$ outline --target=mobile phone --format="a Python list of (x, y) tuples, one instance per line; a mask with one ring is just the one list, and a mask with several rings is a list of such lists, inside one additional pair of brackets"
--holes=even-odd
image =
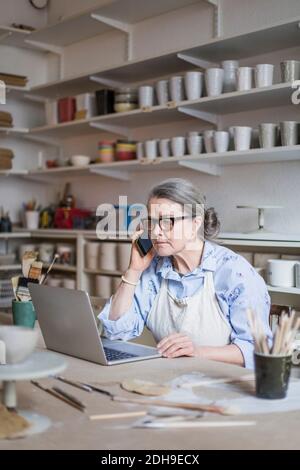
[(147, 232), (143, 232), (140, 237), (136, 240), (136, 245), (141, 256), (143, 257), (151, 250), (153, 246), (151, 241), (149, 237)]

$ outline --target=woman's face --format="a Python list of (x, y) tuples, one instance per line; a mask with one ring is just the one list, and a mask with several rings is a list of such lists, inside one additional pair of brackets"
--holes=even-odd
[(201, 225), (201, 217), (191, 218), (188, 212), (185, 212), (183, 206), (168, 199), (160, 198), (154, 198), (149, 201), (148, 210), (149, 223), (148, 224), (149, 236), (151, 239), (154, 247), (159, 256), (170, 256), (187, 249), (192, 249), (193, 244), (198, 240), (198, 231)]

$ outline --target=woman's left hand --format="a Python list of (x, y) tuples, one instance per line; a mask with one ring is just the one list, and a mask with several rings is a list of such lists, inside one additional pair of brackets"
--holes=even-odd
[(198, 349), (189, 336), (183, 333), (175, 333), (170, 335), (169, 335), (161, 340), (157, 345), (158, 351), (165, 357), (169, 358), (173, 358), (183, 356), (189, 356), (191, 357), (199, 355)]

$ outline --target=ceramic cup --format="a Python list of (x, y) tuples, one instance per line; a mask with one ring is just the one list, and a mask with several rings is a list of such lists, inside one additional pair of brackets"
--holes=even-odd
[(224, 81), (224, 70), (221, 68), (210, 68), (205, 71), (205, 82), (206, 86), (207, 96), (217, 96), (221, 94), (222, 94)]
[(18, 301), (14, 299), (12, 302), (13, 324), (16, 326), (21, 326), (29, 328), (34, 328), (35, 323), (36, 319), (36, 315), (34, 307), (32, 301)]
[(185, 137), (178, 136), (180, 137), (174, 137), (171, 139), (171, 143), (172, 155), (175, 157), (180, 157), (184, 155), (185, 155)]
[(299, 140), (299, 123), (295, 121), (284, 121), (280, 123), (280, 125), (281, 145), (286, 146), (297, 145)]
[(170, 97), (172, 101), (179, 102), (184, 100), (184, 96), (183, 77), (181, 76), (174, 76), (170, 78), (169, 83), (169, 87)]
[(294, 260), (274, 259), (269, 259), (267, 265), (267, 274), (268, 284), (275, 287), (287, 287), (285, 288), (295, 287), (295, 267), (298, 262)]
[(191, 155), (198, 155), (202, 153), (203, 139), (204, 138), (200, 135), (188, 135), (187, 140), (187, 145), (188, 153)]
[(137, 159), (139, 160), (143, 159), (145, 155), (144, 154), (144, 143), (142, 142), (138, 142), (136, 145), (136, 151)]
[(158, 154), (157, 146), (158, 142), (157, 140), (149, 140), (145, 142), (145, 157), (150, 160), (155, 160), (153, 159), (157, 158)]
[(154, 103), (154, 90), (152, 86), (141, 86), (138, 91), (139, 101), (139, 107), (142, 108), (152, 107)]
[(61, 287), (62, 285), (62, 279), (57, 277), (54, 277), (50, 276), (49, 278), (48, 276), (46, 283), (48, 286), (55, 287)]
[(215, 152), (214, 141), (214, 136), (215, 130), (205, 130), (203, 133), (204, 141), (204, 145), (206, 153), (211, 153)]
[(240, 151), (249, 150), (251, 145), (251, 141), (252, 129), (251, 127), (243, 126), (233, 126), (234, 138), (235, 151)]
[(131, 254), (131, 250), (132, 246), (131, 243), (127, 243), (123, 242), (125, 243), (118, 243), (117, 246), (117, 257), (118, 263), (117, 261), (118, 270), (122, 272), (125, 272), (128, 268), (130, 261)]
[(229, 132), (225, 131), (215, 131), (214, 136), (214, 145), (215, 151), (220, 153), (228, 151), (229, 145)]
[(76, 283), (75, 279), (65, 278), (62, 281), (62, 286), (65, 288), (75, 290), (76, 288)]
[(161, 80), (157, 82), (155, 86), (156, 94), (159, 106), (160, 105), (166, 105), (166, 104), (169, 100), (169, 85), (168, 80)]
[(117, 243), (113, 242), (104, 242), (100, 244), (100, 251), (99, 268), (103, 270), (114, 271), (117, 269)]
[(300, 61), (294, 60), (285, 60), (287, 61), (283, 61), (280, 63), (281, 73), (281, 80), (283, 83), (292, 82), (300, 79)]
[(53, 244), (42, 243), (39, 247), (39, 255), (40, 261), (44, 262), (45, 263), (50, 263), (52, 262), (55, 251), (55, 245)]
[(237, 90), (240, 91), (245, 91), (250, 90), (253, 86), (253, 68), (251, 67), (239, 67), (236, 72), (237, 80)]
[(96, 276), (95, 277), (95, 294), (100, 297), (106, 299), (110, 298), (111, 294), (111, 280), (112, 278), (108, 276), (98, 275)]
[(34, 230), (39, 228), (39, 219), (40, 215), (39, 211), (26, 211), (25, 214), (25, 220), (26, 228), (30, 230)]
[(237, 87), (237, 71), (239, 67), (239, 62), (235, 60), (226, 60), (222, 62), (222, 67), (224, 71), (224, 81), (223, 92), (231, 92), (236, 91)]
[(259, 125), (259, 139), (260, 147), (263, 148), (271, 148), (276, 146), (278, 138), (278, 128), (277, 124), (273, 123), (262, 123), (260, 124)]
[(186, 72), (184, 79), (185, 89), (187, 100), (195, 100), (199, 99), (202, 95), (203, 81), (203, 73), (198, 71), (188, 71), (190, 72)]
[(160, 156), (166, 158), (164, 157), (168, 157), (171, 155), (171, 151), (170, 144), (171, 140), (169, 139), (161, 139), (159, 142), (159, 152)]
[(254, 353), (256, 389), (256, 395), (258, 398), (271, 399), (280, 399), (286, 397), (289, 381), (292, 362), (292, 356), (280, 356), (266, 355)]
[(259, 88), (262, 87), (272, 86), (273, 82), (274, 65), (270, 64), (257, 64), (255, 68), (255, 86)]

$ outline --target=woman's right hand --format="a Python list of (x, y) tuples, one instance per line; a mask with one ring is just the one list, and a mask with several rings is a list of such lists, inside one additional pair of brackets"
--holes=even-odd
[(140, 237), (143, 232), (143, 230), (138, 230), (140, 231), (135, 232), (132, 237), (132, 243), (131, 256), (129, 266), (129, 270), (139, 272), (140, 274), (149, 267), (150, 264), (154, 257), (155, 253), (153, 246), (152, 248), (143, 258), (140, 254), (138, 249), (136, 245), (136, 240)]

